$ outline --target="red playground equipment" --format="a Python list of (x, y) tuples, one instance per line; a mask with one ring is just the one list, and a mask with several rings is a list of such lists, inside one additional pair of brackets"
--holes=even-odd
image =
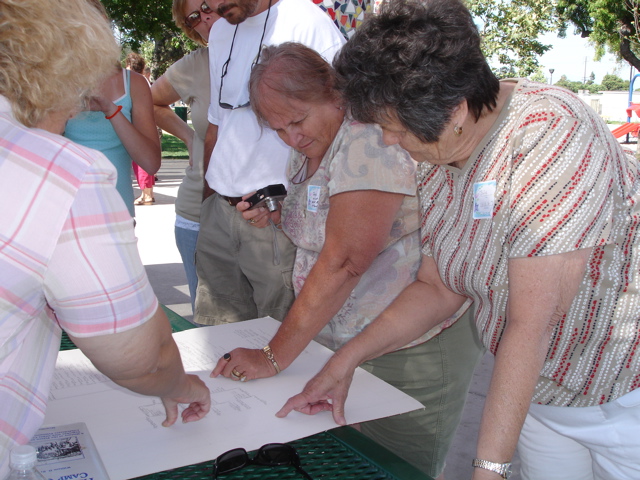
[[(629, 134), (637, 138), (640, 131), (640, 123), (635, 123), (627, 122), (611, 131), (615, 138), (623, 137), (621, 136)], [(630, 120), (633, 112), (640, 117), (640, 104), (636, 103), (631, 103), (627, 109), (626, 109), (628, 120)]]
[(626, 110), (627, 116), (627, 123), (625, 123), (613, 130), (612, 133), (616, 139), (626, 134), (628, 142), (628, 134), (638, 138), (640, 130), (640, 123), (631, 123), (632, 112), (635, 112), (636, 116), (640, 116), (640, 104), (636, 103), (632, 103), (633, 89), (635, 81), (640, 75), (639, 73), (633, 76), (630, 82), (629, 88), (628, 107)]

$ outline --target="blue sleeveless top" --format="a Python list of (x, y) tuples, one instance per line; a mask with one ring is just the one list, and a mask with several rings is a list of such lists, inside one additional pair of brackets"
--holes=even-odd
[[(82, 111), (67, 122), (64, 136), (81, 145), (100, 151), (113, 163), (117, 171), (117, 189), (124, 201), (132, 217), (135, 217), (134, 202), (134, 196), (132, 182), (132, 160), (116, 133), (109, 120), (105, 119), (105, 114), (100, 111)], [(132, 103), (130, 93), (130, 71), (123, 68), (123, 77), (125, 89), (125, 94), (113, 103), (123, 106), (121, 112), (131, 122)]]

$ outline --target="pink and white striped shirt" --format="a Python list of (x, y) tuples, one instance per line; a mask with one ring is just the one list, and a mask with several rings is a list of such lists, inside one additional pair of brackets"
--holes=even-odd
[(62, 328), (74, 336), (94, 336), (121, 332), (143, 324), (154, 314), (158, 305), (139, 257), (130, 214), (115, 188), (116, 172), (108, 160), (99, 152), (74, 144), (64, 137), (41, 130), (27, 128), (13, 118), (9, 102), (0, 95), (0, 244), (0, 479), (7, 474), (10, 449), (15, 445), (27, 443), (43, 421)]

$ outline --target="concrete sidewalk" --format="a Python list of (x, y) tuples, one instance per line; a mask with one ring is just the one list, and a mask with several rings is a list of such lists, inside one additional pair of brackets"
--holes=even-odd
[[(186, 279), (179, 253), (175, 245), (174, 230), (175, 215), (174, 204), (177, 191), (187, 165), (187, 160), (171, 160), (163, 159), (162, 167), (158, 173), (159, 181), (154, 188), (156, 204), (147, 206), (136, 206), (136, 232), (140, 254), (155, 292), (161, 302), (187, 319), (192, 319), (191, 307)], [(473, 377), (462, 420), (447, 459), (445, 474), (447, 480), (457, 480), (470, 479), (472, 472), (471, 462), (475, 455), (475, 449), (480, 419), (493, 364), (493, 357), (489, 354), (485, 354)], [(520, 480), (518, 459), (514, 459), (514, 472), (510, 480)], [(137, 188), (135, 193), (137, 197), (140, 193)]]

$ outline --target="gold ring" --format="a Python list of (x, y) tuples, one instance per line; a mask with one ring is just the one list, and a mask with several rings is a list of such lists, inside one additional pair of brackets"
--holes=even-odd
[(223, 359), (228, 362), (229, 360), (230, 362), (231, 357), (230, 353), (226, 353), (223, 355)]
[(231, 373), (231, 376), (238, 380), (242, 377), (243, 374), (240, 373), (234, 368)]
[(241, 383), (242, 382), (245, 382), (247, 378), (246, 375), (243, 374), (240, 378)]
[(250, 219), (246, 221), (250, 224), (255, 224), (256, 222), (257, 221), (253, 218)]

